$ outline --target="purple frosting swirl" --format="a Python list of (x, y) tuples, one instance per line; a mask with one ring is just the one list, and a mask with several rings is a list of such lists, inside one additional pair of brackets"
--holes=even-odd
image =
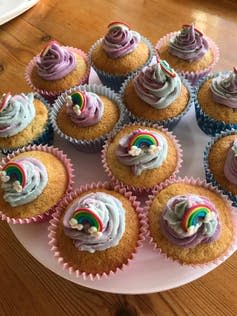
[(232, 145), (227, 154), (227, 157), (224, 166), (224, 174), (228, 181), (233, 184), (236, 185), (237, 185), (237, 138), (236, 138)]
[(38, 75), (42, 78), (46, 80), (57, 80), (62, 78), (69, 74), (76, 66), (76, 60), (75, 55), (71, 51), (64, 47), (53, 41), (49, 43), (37, 58)]
[(78, 112), (76, 108), (75, 107), (76, 104), (73, 103), (70, 94), (66, 99), (67, 113), (74, 124), (75, 124), (79, 127), (85, 127), (94, 125), (100, 121), (103, 115), (104, 111), (104, 107), (103, 103), (99, 97), (99, 96), (94, 93), (84, 91), (83, 93), (85, 100), (85, 105), (82, 110)]
[(140, 36), (137, 32), (129, 30), (130, 29), (126, 26), (121, 24), (117, 24), (116, 26), (110, 27), (108, 32), (102, 42), (102, 46), (105, 51), (110, 58), (114, 59), (122, 57), (128, 54), (134, 50), (137, 46), (140, 41)]
[(210, 88), (213, 96), (213, 100), (218, 103), (225, 105), (231, 108), (237, 108), (237, 70), (235, 67), (232, 72), (225, 74), (221, 74), (213, 79)]
[[(160, 218), (160, 227), (162, 232), (166, 239), (175, 245), (184, 248), (192, 248), (196, 246), (201, 243), (209, 243), (217, 239), (220, 233), (220, 225), (217, 213), (214, 206), (207, 198), (199, 196), (193, 195), (179, 195), (181, 196), (176, 196), (170, 199), (167, 203)], [(183, 217), (189, 208), (200, 204), (205, 205), (211, 210), (211, 217), (207, 220), (205, 218), (197, 222), (197, 224), (193, 227), (192, 231), (184, 231), (181, 225)]]
[(205, 38), (202, 33), (195, 29), (193, 25), (185, 25), (179, 34), (174, 37), (174, 38), (170, 40), (169, 47), (169, 52), (173, 55), (178, 57), (191, 63), (191, 62), (196, 61), (202, 58), (207, 51), (209, 46), (208, 42)]

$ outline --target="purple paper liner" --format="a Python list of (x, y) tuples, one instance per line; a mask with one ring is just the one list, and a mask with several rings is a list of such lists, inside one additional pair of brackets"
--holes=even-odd
[[(183, 71), (180, 69), (175, 69), (176, 71), (182, 75), (188, 80), (190, 81), (192, 85), (196, 85), (199, 80), (204, 77), (211, 72), (214, 67), (218, 61), (219, 59), (220, 53), (219, 49), (213, 40), (212, 41), (209, 37), (205, 36), (212, 51), (213, 55), (213, 62), (206, 68), (200, 71), (192, 72), (187, 71)], [(169, 43), (170, 39), (179, 34), (179, 30), (178, 32), (172, 32), (166, 35), (159, 40), (156, 45), (155, 48), (159, 51), (160, 48), (168, 43)]]
[[(148, 240), (154, 251), (158, 251), (160, 255), (167, 259), (171, 262), (176, 262), (184, 266), (191, 266), (194, 268), (199, 267), (197, 268), (209, 266), (211, 264), (218, 265), (226, 260), (237, 248), (237, 217), (235, 212), (233, 208), (225, 195), (223, 195), (221, 191), (216, 187), (202, 179), (198, 178), (195, 179), (191, 177), (191, 178), (186, 177), (182, 178), (179, 177), (175, 179), (168, 180), (160, 185), (156, 186), (153, 190), (151, 195), (149, 195), (149, 199), (146, 202), (146, 206), (144, 211), (145, 213), (145, 221), (146, 221), (144, 230), (147, 230), (147, 236)], [(148, 212), (152, 203), (154, 199), (159, 193), (161, 191), (167, 187), (174, 183), (180, 183), (178, 182), (200, 186), (208, 189), (214, 192), (220, 196), (226, 203), (229, 207), (231, 220), (232, 220), (233, 230), (233, 236), (231, 245), (226, 250), (221, 256), (213, 260), (211, 260), (205, 263), (196, 263), (198, 264), (190, 263), (186, 263), (177, 259), (175, 259), (170, 255), (163, 251), (155, 241), (151, 235), (149, 228)]]
[[(210, 151), (211, 148), (215, 142), (224, 137), (230, 135), (234, 135), (235, 133), (237, 138), (237, 130), (233, 129), (232, 129), (224, 132), (222, 132), (216, 136), (217, 137), (211, 139), (208, 143), (204, 151), (204, 159), (203, 157), (205, 175), (206, 179), (207, 182), (212, 184), (214, 186), (218, 187), (218, 188), (223, 194), (227, 195), (230, 200), (231, 200), (234, 207), (237, 207), (237, 196), (232, 193), (228, 191), (217, 182), (213, 174), (210, 170), (209, 165), (208, 158)], [(217, 157), (218, 160), (221, 157)]]
[[(48, 229), (49, 231), (49, 243), (50, 249), (53, 253), (59, 264), (61, 264), (63, 269), (68, 271), (69, 274), (75, 276), (76, 278), (81, 277), (85, 280), (90, 279), (92, 280), (111, 277), (117, 273), (118, 271), (122, 271), (135, 260), (135, 256), (138, 250), (138, 249), (142, 247), (146, 232), (145, 228), (145, 223), (143, 211), (143, 208), (140, 207), (140, 203), (137, 199), (132, 193), (124, 188), (118, 186), (114, 186), (108, 182), (100, 182), (83, 185), (81, 186), (63, 199), (53, 215)], [(83, 193), (93, 189), (101, 189), (99, 188), (108, 189), (112, 189), (122, 195), (130, 201), (137, 214), (139, 221), (139, 234), (136, 246), (130, 258), (127, 258), (125, 262), (121, 266), (116, 268), (116, 270), (105, 273), (98, 274), (88, 273), (80, 270), (72, 263), (68, 263), (61, 254), (58, 248), (57, 243), (56, 232), (63, 209), (71, 202), (76, 198)]]
[(92, 53), (96, 46), (97, 46), (102, 43), (103, 38), (100, 39), (96, 41), (90, 49), (88, 54), (89, 58), (89, 61), (91, 65), (96, 72), (99, 78), (104, 85), (110, 88), (116, 92), (119, 92), (120, 88), (124, 81), (134, 73), (138, 72), (139, 71), (144, 67), (150, 64), (150, 63), (152, 59), (155, 54), (155, 52), (154, 48), (151, 43), (147, 38), (141, 36), (141, 40), (149, 47), (149, 57), (146, 63), (140, 67), (129, 73), (124, 75), (117, 75), (103, 71), (97, 68), (94, 64), (92, 60)]
[(220, 72), (212, 74), (211, 74), (204, 78), (198, 81), (196, 88), (195, 87), (194, 100), (196, 116), (197, 123), (200, 129), (206, 134), (215, 137), (215, 136), (223, 131), (233, 129), (237, 129), (237, 122), (236, 124), (232, 123), (227, 123), (223, 121), (220, 121), (210, 117), (204, 112), (203, 111), (199, 103), (198, 98), (198, 93), (204, 83), (208, 80), (218, 76), (221, 73), (225, 74), (229, 72)]
[(187, 105), (183, 111), (178, 115), (174, 117), (163, 120), (158, 121), (156, 120), (150, 120), (144, 119), (134, 115), (133, 113), (128, 110), (124, 101), (124, 95), (126, 87), (130, 81), (134, 79), (137, 74), (138, 73), (135, 73), (126, 80), (123, 84), (120, 91), (121, 99), (123, 103), (125, 108), (126, 108), (131, 121), (133, 122), (137, 121), (138, 122), (144, 122), (148, 124), (156, 124), (161, 125), (166, 128), (170, 129), (170, 130), (174, 128), (185, 114), (188, 112), (192, 105), (194, 101), (194, 89), (188, 80), (184, 78), (184, 77), (180, 75), (180, 78), (183, 84), (187, 89), (189, 93), (189, 100)]
[[(42, 133), (35, 139), (28, 143), (23, 146), (12, 148), (4, 148), (0, 149), (0, 153), (4, 154), (2, 155), (7, 155), (13, 152), (22, 147), (24, 147), (30, 145), (41, 145), (39, 144), (45, 145), (49, 145), (49, 146), (53, 144), (53, 130), (52, 126), (49, 121), (49, 117), (46, 125)], [(48, 102), (40, 95), (38, 93), (34, 93), (34, 97), (35, 99), (39, 99), (46, 107), (48, 110), (48, 114), (49, 112), (50, 106)]]
[[(52, 125), (55, 132), (63, 139), (71, 143), (77, 150), (85, 152), (92, 153), (101, 151), (101, 150), (106, 139), (111, 136), (116, 134), (121, 125), (124, 123), (126, 116), (126, 111), (121, 101), (119, 96), (113, 91), (109, 88), (101, 85), (91, 84), (93, 85), (84, 85), (76, 86), (66, 91), (57, 98), (50, 111), (50, 121)], [(57, 115), (62, 106), (65, 104), (65, 97), (73, 92), (77, 91), (77, 90), (93, 92), (97, 94), (105, 96), (115, 102), (118, 107), (120, 112), (120, 116), (117, 122), (112, 130), (104, 135), (94, 139), (86, 140), (82, 140), (74, 138), (63, 133), (60, 129), (57, 123)]]
[(25, 218), (16, 218), (10, 217), (0, 210), (0, 219), (12, 224), (20, 224), (41, 223), (47, 221), (52, 217), (52, 213), (54, 212), (56, 207), (64, 198), (64, 196), (71, 192), (74, 181), (74, 169), (71, 161), (64, 152), (55, 147), (44, 145), (29, 145), (29, 146), (21, 148), (5, 157), (0, 162), (0, 171), (5, 164), (19, 154), (23, 152), (29, 152), (33, 150), (36, 151), (41, 151), (50, 153), (62, 161), (67, 171), (68, 175), (68, 184), (64, 195), (56, 204), (51, 207), (46, 211), (44, 213)]

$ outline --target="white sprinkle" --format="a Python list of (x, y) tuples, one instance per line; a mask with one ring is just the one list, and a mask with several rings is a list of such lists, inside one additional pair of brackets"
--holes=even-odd
[(136, 156), (140, 155), (141, 151), (142, 153), (142, 149), (136, 146), (132, 146), (128, 153), (130, 153), (128, 154), (132, 156)]

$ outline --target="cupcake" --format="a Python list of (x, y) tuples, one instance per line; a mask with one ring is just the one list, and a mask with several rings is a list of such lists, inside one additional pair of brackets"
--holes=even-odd
[(70, 161), (63, 152), (55, 148), (46, 146), (36, 146), (34, 145), (18, 150), (1, 161), (0, 166), (0, 179), (1, 183), (0, 192), (0, 218), (14, 224), (20, 224), (45, 221), (49, 218), (58, 202), (63, 198), (65, 194), (71, 191), (73, 182), (72, 177), (73, 169)]
[(206, 177), (207, 181), (220, 188), (224, 193), (228, 195), (234, 206), (237, 206), (237, 130), (230, 130), (219, 135), (210, 142), (206, 148), (204, 154), (204, 165)]
[(156, 48), (161, 59), (165, 59), (175, 70), (179, 72), (192, 82), (192, 84), (196, 84), (198, 80), (209, 73), (217, 62), (219, 58), (219, 50), (216, 45), (211, 39), (204, 35), (198, 30), (193, 25), (183, 25), (182, 30), (177, 32), (170, 33), (159, 40), (156, 46)]
[(141, 211), (135, 197), (125, 190), (118, 187), (114, 188), (107, 183), (99, 183), (84, 186), (80, 188), (71, 194), (67, 196), (58, 208), (50, 223), (49, 243), (53, 252), (59, 263), (72, 274), (78, 277), (80, 274), (85, 280), (88, 276), (92, 279), (114, 274), (118, 269), (122, 270), (134, 256), (143, 239), (143, 231), (141, 227), (142, 220)]
[(160, 183), (175, 176), (181, 167), (182, 157), (182, 153), (180, 145), (174, 135), (166, 129), (156, 125), (143, 124), (138, 122), (132, 124), (123, 126), (117, 134), (106, 142), (102, 154), (102, 162), (106, 172), (113, 182), (117, 184), (123, 185), (130, 189), (141, 191), (144, 190), (148, 190)]
[(61, 46), (57, 41), (50, 41), (43, 49), (40, 54), (33, 58), (28, 65), (26, 69), (26, 78), (27, 82), (31, 88), (51, 100), (64, 91), (76, 85), (86, 83), (88, 80), (90, 68), (87, 58), (87, 56), (82, 50), (65, 46)]
[(78, 150), (88, 152), (93, 152), (100, 151), (105, 140), (108, 136), (113, 135), (122, 123), (124, 118), (124, 109), (118, 96), (113, 91), (106, 87), (99, 85), (84, 85), (82, 86), (74, 87), (60, 96), (55, 102), (51, 112), (51, 120), (54, 130), (64, 139), (75, 145)]
[(52, 144), (53, 136), (52, 128), (48, 119), (48, 103), (41, 97), (37, 94), (31, 93), (26, 94), (22, 93), (18, 95), (11, 95), (11, 93), (7, 93), (0, 96), (0, 151), (5, 154), (13, 151), (20, 147), (30, 144)]
[(91, 48), (89, 52), (89, 57), (92, 65), (103, 84), (111, 88), (118, 92), (124, 80), (134, 72), (149, 64), (153, 56), (153, 47), (149, 41), (138, 33), (130, 29), (130, 28), (127, 24), (120, 22), (113, 22), (108, 25), (108, 31), (104, 38), (102, 38), (95, 43)]
[(183, 264), (188, 264), (195, 265), (211, 263), (217, 263), (224, 260), (225, 256), (230, 254), (236, 246), (236, 218), (229, 202), (220, 192), (210, 185), (207, 185), (205, 181), (198, 179), (179, 179), (172, 181), (167, 181), (165, 185), (156, 188), (147, 204), (149, 231), (151, 242), (155, 248), (172, 260), (176, 260)]
[(196, 91), (195, 100), (195, 106), (197, 122), (199, 126), (205, 133), (209, 135), (214, 136), (218, 134), (223, 131), (233, 128), (237, 129), (237, 69), (234, 67), (233, 71), (216, 73), (208, 76), (208, 77), (200, 81)]
[(169, 65), (165, 60), (158, 60), (155, 64), (146, 67), (137, 74), (129, 78), (123, 85), (121, 91), (121, 99), (127, 109), (132, 120), (142, 121), (146, 121), (159, 124), (170, 128), (175, 126), (183, 115), (188, 111), (192, 103), (192, 89), (189, 82), (177, 74)]

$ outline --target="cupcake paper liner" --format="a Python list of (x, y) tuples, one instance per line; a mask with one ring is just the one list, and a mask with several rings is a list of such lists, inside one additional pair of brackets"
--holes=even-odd
[[(208, 80), (218, 76), (220, 73), (209, 74), (206, 78), (201, 79), (197, 84), (196, 91), (194, 98), (195, 109), (196, 115), (196, 119), (199, 127), (202, 131), (208, 135), (213, 136), (215, 136), (223, 131), (233, 129), (237, 129), (237, 123), (227, 123), (223, 121), (219, 121), (213, 118), (212, 118), (205, 113), (203, 111), (200, 105), (199, 106), (198, 98), (197, 96), (200, 89), (204, 83)], [(228, 72), (222, 72), (223, 74)]]
[[(37, 57), (39, 56), (39, 54), (33, 58), (29, 63), (26, 68), (25, 75), (25, 79), (28, 85), (29, 85), (31, 89), (37, 92), (44, 97), (51, 103), (63, 92), (66, 90), (58, 91), (51, 91), (43, 89), (38, 89), (40, 88), (35, 87), (31, 80), (31, 74), (33, 69), (36, 64)], [(87, 54), (80, 49), (75, 48), (67, 46), (64, 46), (64, 48), (68, 49), (73, 52), (82, 57), (87, 61), (88, 67), (86, 74), (84, 76), (77, 84), (83, 84), (88, 83), (89, 76), (90, 72), (90, 65)]]
[(219, 140), (219, 139), (229, 135), (234, 135), (234, 133), (237, 137), (237, 130), (231, 129), (233, 130), (228, 130), (224, 132), (222, 132), (214, 138), (209, 141), (204, 151), (204, 169), (205, 173), (206, 181), (219, 189), (223, 194), (227, 195), (230, 200), (232, 201), (233, 205), (233, 206), (237, 207), (237, 196), (232, 193), (228, 191), (219, 184), (215, 179), (213, 174), (210, 170), (209, 167), (208, 158), (210, 150), (214, 143)]
[(156, 120), (149, 120), (141, 118), (136, 116), (131, 112), (127, 109), (124, 100), (124, 95), (126, 87), (130, 80), (133, 80), (137, 74), (135, 73), (126, 80), (123, 84), (120, 91), (121, 99), (124, 105), (128, 112), (128, 114), (132, 122), (136, 121), (139, 122), (144, 122), (147, 124), (156, 124), (161, 125), (169, 129), (173, 129), (178, 123), (184, 115), (188, 112), (191, 107), (193, 103), (194, 97), (194, 90), (189, 81), (188, 80), (181, 76), (180, 77), (181, 80), (183, 84), (187, 89), (190, 97), (187, 105), (183, 112), (178, 115), (174, 117), (163, 120), (158, 121)]
[(149, 57), (146, 63), (140, 67), (135, 70), (124, 75), (114, 74), (103, 71), (97, 68), (94, 64), (92, 60), (92, 53), (95, 48), (102, 42), (103, 38), (100, 39), (96, 41), (90, 49), (88, 54), (89, 56), (89, 60), (92, 67), (93, 67), (102, 83), (106, 86), (111, 88), (112, 89), (116, 92), (120, 92), (119, 91), (123, 82), (130, 76), (134, 73), (138, 72), (139, 71), (144, 67), (150, 64), (151, 61), (154, 55), (155, 54), (154, 49), (150, 41), (146, 38), (141, 36), (141, 40), (149, 47)]
[[(131, 126), (141, 125), (145, 127), (148, 127), (155, 128), (163, 132), (168, 135), (171, 139), (172, 140), (177, 152), (177, 163), (176, 168), (170, 177), (166, 179), (171, 179), (175, 178), (179, 171), (182, 165), (183, 159), (183, 152), (180, 144), (178, 139), (177, 139), (175, 135), (166, 128), (163, 128), (163, 127), (156, 124), (141, 122), (135, 122), (123, 126), (121, 129)], [(106, 156), (108, 148), (113, 138), (114, 137), (110, 137), (106, 142), (104, 145), (102, 152), (102, 157), (101, 155), (103, 167), (105, 172), (109, 177), (111, 181), (114, 185), (118, 185), (127, 189), (125, 190), (130, 190), (137, 194), (139, 194), (149, 192), (154, 188), (154, 186), (149, 188), (140, 188), (130, 185), (124, 183), (118, 179), (114, 176), (112, 171), (109, 167), (107, 161)]]
[[(225, 195), (223, 195), (221, 191), (216, 187), (199, 178), (193, 179), (195, 178), (190, 178), (186, 177), (182, 178), (178, 177), (177, 179), (169, 180), (154, 188), (150, 196), (148, 201), (146, 201), (145, 214), (146, 221), (145, 228), (143, 228), (147, 230), (147, 235), (149, 243), (155, 251), (158, 251), (163, 257), (167, 259), (171, 262), (176, 262), (182, 265), (187, 266), (192, 266), (193, 268), (200, 267), (205, 267), (211, 264), (218, 265), (227, 259), (237, 248), (237, 217), (235, 212), (233, 208)], [(226, 203), (229, 206), (231, 219), (232, 219), (233, 231), (233, 236), (232, 243), (224, 253), (219, 257), (206, 263), (201, 263), (193, 264), (182, 262), (170, 256), (160, 248), (158, 244), (154, 240), (150, 233), (149, 226), (148, 213), (151, 205), (154, 199), (159, 192), (170, 185), (177, 182), (181, 182), (185, 184), (189, 184), (203, 187), (208, 189), (218, 194)]]
[[(191, 82), (192, 85), (195, 85), (197, 82), (199, 80), (208, 74), (209, 74), (216, 64), (218, 62), (220, 53), (218, 48), (214, 41), (209, 38), (210, 37), (205, 36), (205, 40), (206, 38), (211, 49), (213, 54), (213, 60), (211, 64), (206, 68), (200, 71), (192, 72), (179, 70), (174, 69), (178, 72)], [(179, 32), (171, 32), (160, 39), (157, 43), (155, 47), (158, 51), (163, 46), (168, 44), (170, 40), (170, 39), (179, 34)]]
[[(81, 277), (85, 280), (89, 278), (92, 280), (111, 277), (117, 273), (115, 272), (122, 271), (130, 264), (137, 252), (145, 238), (145, 232), (144, 225), (145, 221), (142, 208), (140, 208), (140, 202), (136, 200), (136, 197), (132, 195), (132, 193), (124, 188), (121, 188), (118, 186), (113, 187), (109, 182), (99, 182), (85, 185), (81, 187), (65, 197), (57, 208), (50, 223), (49, 230), (49, 245), (53, 253), (57, 260), (62, 266), (64, 270), (67, 270), (70, 275), (74, 275), (76, 278)], [(136, 247), (133, 252), (130, 258), (127, 258), (127, 261), (123, 263), (123, 265), (118, 267), (113, 272), (112, 270), (108, 273), (95, 274), (82, 271), (77, 267), (71, 263), (66, 261), (58, 248), (57, 243), (57, 239), (56, 235), (57, 227), (59, 223), (63, 208), (67, 206), (71, 201), (81, 194), (89, 190), (94, 189), (99, 189), (101, 188), (108, 189), (112, 189), (117, 192), (121, 194), (129, 200), (137, 213), (140, 224), (139, 231), (139, 236)]]
[[(32, 145), (41, 145), (39, 144), (46, 145), (52, 145), (53, 143), (53, 130), (52, 126), (49, 121), (49, 117), (48, 120), (48, 121), (41, 135), (40, 135), (35, 139), (21, 147), (25, 147), (25, 146)], [(37, 99), (38, 99), (47, 107), (48, 111), (48, 116), (50, 107), (49, 103), (40, 95), (38, 93), (34, 93), (34, 98)], [(15, 148), (8, 149), (10, 148), (4, 148), (0, 149), (0, 153), (4, 154), (2, 155), (7, 155), (15, 151), (20, 147), (15, 147)]]
[(35, 146), (37, 145), (29, 145), (29, 146), (21, 148), (6, 157), (1, 160), (0, 165), (0, 171), (4, 165), (9, 161), (19, 154), (28, 151), (41, 151), (50, 153), (62, 161), (67, 171), (68, 175), (68, 185), (64, 195), (58, 202), (45, 212), (43, 214), (39, 214), (31, 217), (25, 218), (15, 218), (7, 216), (4, 212), (0, 210), (0, 220), (4, 220), (12, 224), (22, 224), (39, 223), (47, 221), (51, 218), (52, 213), (54, 212), (56, 207), (64, 197), (64, 196), (72, 191), (72, 187), (74, 182), (73, 177), (74, 179), (74, 171), (73, 166), (70, 159), (62, 151), (57, 148), (50, 146), (44, 145)]
[[(124, 122), (126, 114), (126, 111), (118, 95), (111, 90), (111, 89), (101, 85), (91, 84), (93, 85), (82, 85), (74, 87), (66, 91), (57, 98), (51, 110), (50, 116), (50, 120), (54, 130), (59, 136), (74, 145), (79, 151), (88, 152), (99, 152), (102, 148), (105, 141), (108, 137), (115, 135), (120, 127)], [(106, 134), (94, 139), (86, 140), (80, 140), (67, 135), (62, 132), (57, 124), (57, 116), (58, 112), (65, 102), (65, 97), (73, 92), (78, 90), (93, 92), (97, 94), (105, 96), (110, 99), (116, 103), (120, 111), (120, 115), (119, 119), (112, 130)]]

